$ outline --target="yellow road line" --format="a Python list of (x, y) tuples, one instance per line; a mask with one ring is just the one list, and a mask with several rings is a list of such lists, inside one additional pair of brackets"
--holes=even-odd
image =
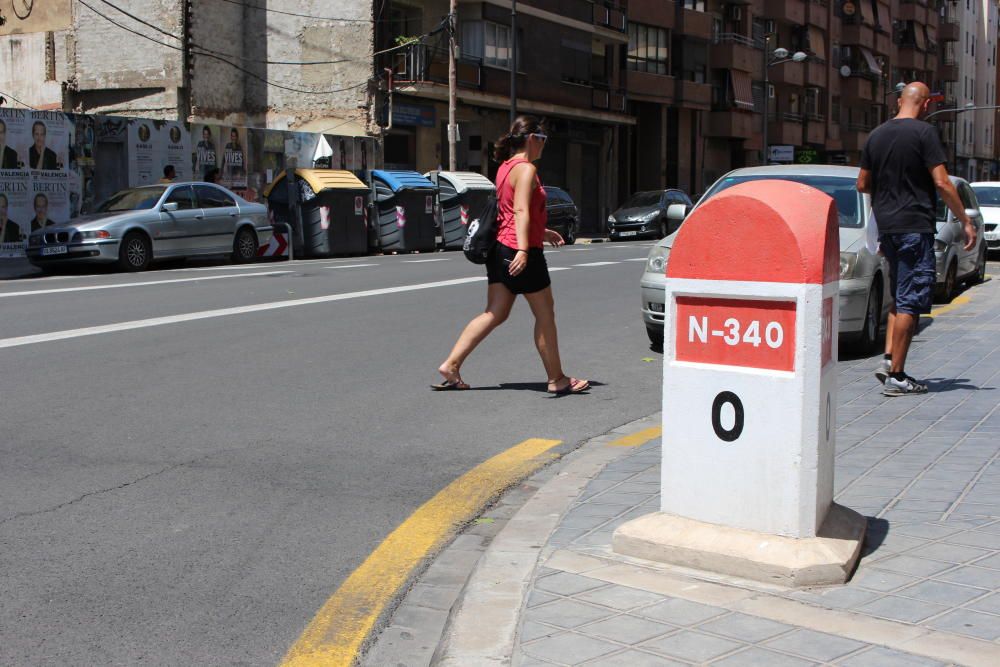
[(656, 426), (639, 431), (635, 433), (623, 436), (607, 444), (610, 446), (635, 447), (640, 446), (662, 435), (662, 426)]
[(377, 622), (423, 561), (445, 545), (458, 529), (477, 515), (503, 491), (560, 455), (549, 451), (559, 444), (559, 440), (529, 439), (486, 461), (454, 481), (419, 508), (387, 537), (324, 604), (283, 659), (280, 667), (347, 667), (353, 664)]
[(955, 297), (950, 303), (932, 309), (931, 313), (925, 317), (933, 318), (945, 314), (971, 301), (971, 297), (963, 295)]

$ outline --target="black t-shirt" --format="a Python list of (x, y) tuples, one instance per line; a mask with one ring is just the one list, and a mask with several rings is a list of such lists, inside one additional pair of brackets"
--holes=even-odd
[(872, 172), (872, 205), (880, 233), (936, 233), (935, 216), (937, 201), (937, 192), (930, 170), (946, 161), (944, 149), (934, 127), (926, 122), (914, 119), (891, 119), (871, 132), (862, 152), (861, 167)]

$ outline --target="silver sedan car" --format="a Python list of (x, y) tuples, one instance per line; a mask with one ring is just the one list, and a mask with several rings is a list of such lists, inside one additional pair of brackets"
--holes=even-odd
[(154, 259), (183, 258), (205, 255), (230, 254), (235, 261), (244, 262), (255, 259), (259, 247), (270, 242), (272, 229), (265, 206), (247, 201), (221, 186), (207, 183), (174, 183), (139, 187), (118, 192), (100, 205), (94, 213), (75, 218), (64, 224), (52, 224), (31, 232), (26, 253), (31, 263), (42, 268), (65, 262), (116, 263), (125, 271), (145, 270)]
[(936, 271), (935, 298), (942, 302), (949, 302), (955, 296), (959, 286), (965, 281), (977, 283), (985, 281), (988, 244), (984, 232), (984, 217), (980, 209), (977, 196), (966, 180), (953, 176), (949, 176), (959, 195), (966, 213), (972, 221), (977, 233), (976, 245), (970, 250), (965, 250), (966, 239), (961, 225), (941, 199), (938, 199), (935, 245)]
[[(855, 167), (819, 165), (791, 165), (744, 168), (730, 172), (714, 183), (698, 202), (695, 209), (716, 194), (739, 183), (767, 179), (789, 180), (817, 188), (832, 197), (837, 204), (840, 230), (840, 310), (839, 329), (842, 341), (855, 343), (866, 352), (875, 350), (881, 327), (887, 316), (889, 303), (888, 266), (884, 258), (868, 251), (866, 247), (866, 228), (870, 211), (870, 197), (858, 193), (855, 188), (859, 170)], [(678, 231), (657, 242), (649, 254), (641, 280), (642, 314), (650, 340), (655, 345), (662, 345), (663, 339), (665, 292), (665, 270), (670, 250)], [(668, 215), (674, 218), (688, 214), (680, 206), (671, 206)]]

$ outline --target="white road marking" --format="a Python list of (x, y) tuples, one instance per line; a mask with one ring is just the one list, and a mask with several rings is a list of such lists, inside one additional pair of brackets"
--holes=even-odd
[(402, 263), (422, 263), (437, 262), (450, 261), (450, 258), (435, 258), (433, 259), (404, 260)]
[(641, 257), (637, 258), (630, 258), (622, 260), (623, 261), (636, 262), (646, 262), (648, 258), (644, 257)]
[(268, 272), (247, 273), (164, 280), (160, 281), (148, 281), (100, 285), (96, 285), (21, 291), (15, 292), (0, 292), (0, 298), (47, 294), (123, 288), (127, 287), (152, 286), (191, 282), (198, 282), (231, 278), (240, 278), (256, 276), (272, 276), (293, 273), (292, 271), (266, 271)]
[(561, 250), (573, 252), (574, 251), (587, 251), (591, 249), (587, 246), (582, 246), (584, 247), (565, 247)]
[(548, 272), (561, 271), (569, 270), (572, 268), (570, 267), (548, 267)]
[(621, 263), (617, 261), (600, 261), (596, 262), (585, 263), (573, 265), (573, 266), (578, 267), (590, 267), (611, 265)]
[(322, 296), (195, 312), (75, 329), (32, 335), (0, 339), (0, 348), (8, 348), (88, 336), (147, 328), (200, 320), (332, 302), (437, 288), (485, 281), (487, 277), (481, 276), (360, 291)]
[(365, 263), (361, 264), (353, 264), (337, 265), (327, 266), (321, 267), (328, 269), (336, 269), (357, 268), (366, 267), (377, 266), (377, 264), (371, 263)]

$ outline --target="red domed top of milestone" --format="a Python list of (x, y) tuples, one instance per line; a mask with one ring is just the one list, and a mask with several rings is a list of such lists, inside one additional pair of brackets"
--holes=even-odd
[(760, 180), (735, 185), (714, 196), (686, 219), (670, 251), (666, 276), (673, 278), (766, 282), (822, 284), (839, 280), (839, 235), (837, 211), (833, 198), (815, 188), (786, 180)]

